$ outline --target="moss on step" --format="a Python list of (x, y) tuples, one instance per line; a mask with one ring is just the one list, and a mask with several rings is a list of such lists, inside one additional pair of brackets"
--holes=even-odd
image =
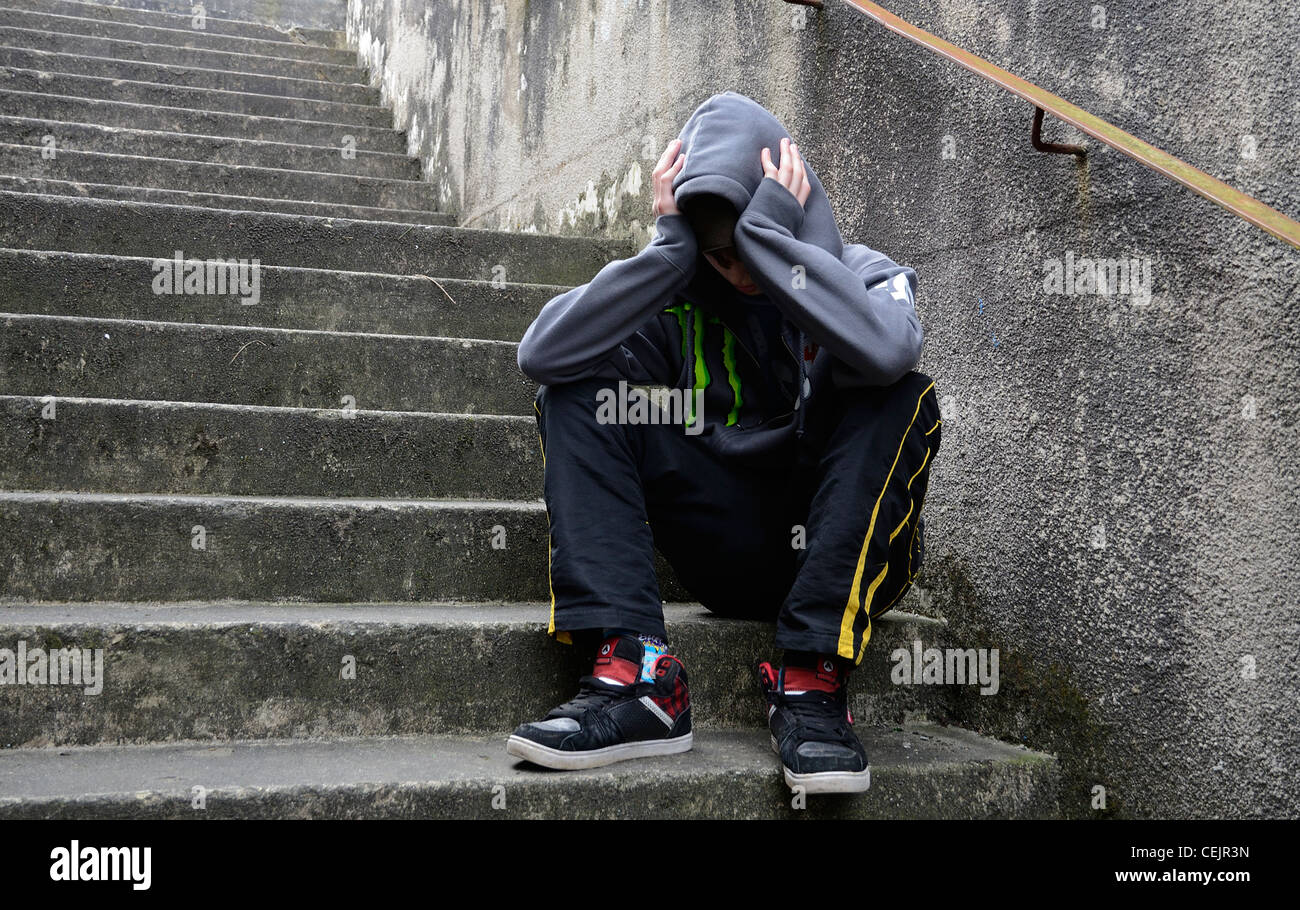
[[(1041, 659), (1004, 637), (995, 607), (984, 592), (973, 583), (965, 564), (956, 558), (935, 559), (925, 574), (926, 585), (934, 590), (948, 623), (947, 640), (967, 646), (978, 641), (979, 647), (999, 650), (999, 688), (996, 696), (981, 696), (975, 687), (952, 686), (951, 714), (943, 720), (1013, 743), (1056, 754), (1060, 762), (1062, 815), (1071, 818), (1107, 818), (1124, 816), (1124, 805), (1113, 786), (1109, 771), (1114, 759), (1108, 750), (1115, 739), (1107, 725), (1098, 718), (1091, 703), (1065, 665)], [(1094, 808), (1094, 787), (1105, 787), (1105, 808)]]

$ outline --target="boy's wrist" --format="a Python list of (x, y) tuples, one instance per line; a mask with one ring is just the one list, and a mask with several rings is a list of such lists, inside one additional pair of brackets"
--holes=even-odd
[(677, 213), (657, 216), (651, 245), (656, 247), (663, 256), (680, 271), (689, 275), (693, 270), (698, 251), (694, 231), (684, 215)]
[(675, 234), (680, 233), (689, 233), (693, 239), (693, 231), (685, 215), (680, 212), (660, 214), (656, 216), (655, 227), (658, 233), (671, 232)]

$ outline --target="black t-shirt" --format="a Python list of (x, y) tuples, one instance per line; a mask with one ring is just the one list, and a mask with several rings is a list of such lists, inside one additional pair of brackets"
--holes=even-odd
[(761, 387), (764, 398), (764, 409), (769, 417), (787, 413), (793, 405), (797, 378), (785, 335), (789, 330), (782, 312), (764, 295), (749, 296), (736, 293), (745, 314), (750, 337), (747, 341), (762, 367)]

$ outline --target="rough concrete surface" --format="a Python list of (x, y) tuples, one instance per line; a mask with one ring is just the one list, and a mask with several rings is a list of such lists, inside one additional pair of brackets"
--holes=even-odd
[(29, 86), (29, 91), (14, 90), (0, 72), (0, 108), (8, 115), (108, 126), (179, 132), (212, 136), (231, 136), (255, 140), (334, 147), (336, 152), (344, 136), (352, 136), (359, 150), (399, 153), (404, 150), (404, 137), (393, 129), (258, 116), (218, 111), (160, 107), (126, 101), (63, 95), (42, 91), (40, 86)]
[(347, 63), (349, 54), (346, 50), (299, 39), (290, 34), (254, 37), (192, 27), (188, 15), (178, 22), (169, 17), (156, 25), (119, 21), (99, 16), (70, 15), (20, 9), (0, 8), (0, 24), (11, 27), (36, 29), (69, 34), (78, 34), (177, 46), (262, 54), (292, 59), (314, 59), (330, 63)]
[(106, 201), (0, 192), (0, 244), (7, 248), (157, 257), (179, 249), (187, 258), (206, 259), (254, 258), (273, 265), (486, 280), (565, 284), (606, 262), (614, 248), (609, 242), (578, 237), (560, 238), (479, 230), (322, 218), (274, 213), (211, 210), (195, 207)]
[[(219, 603), (17, 603), (0, 606), (0, 648), (36, 650), (103, 649), (100, 690), (87, 694), (85, 685), (7, 685), (0, 688), (0, 745), (4, 747), (323, 736), (352, 736), (506, 732), (574, 696), (578, 677), (591, 670), (587, 650), (550, 644), (545, 632), (549, 603)], [(666, 605), (665, 614), (676, 653), (687, 667), (695, 727), (765, 729), (764, 705), (754, 670), (755, 661), (775, 659), (773, 623), (719, 618), (698, 605)], [(877, 622), (876, 647), (853, 677), (849, 703), (857, 723), (866, 727), (940, 715), (956, 694), (951, 687), (891, 685), (889, 652), (923, 638), (927, 646), (945, 640), (943, 625), (901, 613)]]
[[(204, 0), (203, 30), (218, 34), (261, 37), (279, 41), (298, 40), (317, 43), (322, 34), (331, 34), (344, 26), (346, 0)], [(40, 11), (81, 18), (89, 18), (171, 29), (193, 28), (195, 3), (191, 0), (17, 0), (4, 0), (7, 8)]]
[[(386, 209), (337, 203), (320, 203), (303, 200), (155, 188), (106, 183), (90, 183), (67, 180), (53, 180), (42, 177), (0, 176), (0, 190), (37, 195), (73, 197), (128, 202), (138, 202), (241, 211), (260, 211), (357, 220), (378, 220), (408, 224), (450, 225), (454, 221), (447, 214), (413, 209)], [(121, 179), (120, 175), (109, 175), (103, 179)]]
[[(807, 809), (794, 809), (764, 732), (718, 731), (697, 735), (695, 748), (684, 754), (588, 771), (555, 773), (507, 757), (502, 738), (395, 737), (325, 742), (296, 741), (49, 750), (0, 750), (0, 817), (85, 818), (377, 817), (400, 818), (1012, 818), (1050, 817), (1054, 810), (1056, 776), (1051, 757), (960, 731), (922, 725), (910, 730), (870, 730), (864, 737), (873, 757), (873, 789), (851, 797), (808, 797)], [(195, 787), (204, 788), (203, 811), (194, 809)]]
[(110, 399), (57, 399), (55, 419), (43, 419), (48, 401), (34, 397), (0, 396), (0, 489), (258, 495), (541, 499), (541, 456), (535, 420), (528, 416), (471, 415), (369, 410), (352, 411)]
[[(458, 279), (345, 271), (283, 267), (262, 263), (255, 321), (258, 326), (516, 341), (547, 300), (563, 290), (562, 286)], [(249, 308), (233, 297), (216, 304), (206, 295), (160, 297), (152, 292), (156, 258), (0, 249), (0, 311), (147, 320), (243, 325), (253, 321)]]
[[(205, 0), (204, 4), (209, 16), (248, 22), (271, 23), (284, 28), (300, 27), (322, 29), (342, 29), (346, 11), (346, 0)], [(189, 16), (193, 7), (193, 0), (96, 0), (111, 6), (121, 7), (125, 10), (140, 10)]]

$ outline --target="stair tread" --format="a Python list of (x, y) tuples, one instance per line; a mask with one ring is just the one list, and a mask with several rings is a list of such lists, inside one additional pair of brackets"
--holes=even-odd
[[(516, 368), (516, 342), (505, 340), (227, 325), (223, 324), (25, 314), (0, 314), (4, 328), (0, 346), (11, 367), (5, 391), (14, 394), (192, 401), (331, 408), (356, 405), (378, 410), (475, 412), (505, 414), (531, 413), (536, 386)], [(242, 321), (256, 321), (255, 305), (245, 305), (227, 294), (224, 304), (248, 312)]]
[[(454, 601), (423, 602), (327, 603), (312, 602), (196, 601), (167, 603), (131, 602), (40, 603), (42, 602), (0, 602), (0, 626), (33, 625), (149, 625), (186, 626), (200, 624), (298, 624), (302, 623), (389, 624), (466, 627), (507, 626), (535, 629), (548, 616), (550, 604), (538, 601), (496, 602)], [(671, 603), (663, 605), (665, 619), (670, 628), (705, 623), (713, 630), (746, 625), (718, 618), (699, 603)], [(916, 625), (943, 626), (943, 620), (895, 610), (873, 619), (873, 624), (886, 628)]]
[[(423, 190), (432, 189), (424, 180), (305, 170), (294, 168), (273, 168), (269, 166), (205, 161), (197, 159), (162, 157), (82, 149), (58, 149), (58, 156), (63, 157), (115, 160), (127, 164), (138, 162), (145, 164), (162, 163), (220, 169), (240, 174), (282, 177), (289, 175), (316, 178), (331, 181), (354, 181), (363, 183), (413, 187)], [(7, 150), (19, 150), (36, 151), (42, 147), (0, 141), (0, 152)], [(156, 187), (150, 185), (145, 188), (171, 189), (179, 191), (190, 191), (184, 187)]]
[(275, 335), (300, 335), (342, 337), (372, 340), (399, 340), (407, 342), (422, 342), (455, 343), (463, 346), (480, 345), (518, 347), (518, 342), (505, 340), (391, 333), (340, 331), (323, 329), (271, 327), (252, 325), (234, 325), (219, 323), (199, 323), (149, 319), (126, 319), (111, 317), (0, 312), (0, 319), (15, 322), (53, 322), (77, 325), (101, 324), (110, 325), (127, 325), (135, 327), (200, 330), (213, 333), (267, 333)]
[[(243, 788), (273, 789), (350, 787), (379, 783), (439, 785), (479, 782), (569, 790), (575, 782), (618, 776), (620, 788), (653, 783), (668, 778), (710, 779), (735, 775), (776, 777), (779, 767), (765, 730), (707, 730), (694, 733), (694, 748), (686, 753), (561, 774), (543, 772), (506, 754), (503, 735), (378, 737), (329, 740), (247, 740), (161, 744), (0, 750), (0, 805), (24, 800), (69, 797), (87, 799), (109, 794), (139, 799), (146, 793), (190, 799), (192, 786), (203, 786), (211, 798), (237, 798)], [(1055, 763), (1049, 755), (994, 740), (963, 729), (926, 724), (904, 730), (883, 728), (859, 729), (878, 781), (884, 771), (909, 775), (969, 765), (1012, 764), (1046, 769)]]
[[(400, 145), (401, 133), (390, 126), (376, 126), (361, 124), (339, 124), (278, 115), (250, 114), (234, 111), (211, 110), (56, 92), (35, 92), (13, 89), (0, 84), (0, 98), (13, 100), (5, 109), (20, 116), (33, 105), (51, 104), (83, 108), (80, 118), (89, 115), (107, 119), (112, 114), (122, 115), (123, 119), (130, 118), (129, 124), (91, 122), (99, 126), (138, 128), (161, 117), (170, 117), (186, 121), (203, 120), (205, 129), (217, 122), (237, 125), (246, 131), (256, 128), (264, 129), (294, 130), (294, 144), (305, 131), (333, 130), (339, 126), (345, 126), (358, 137), (358, 151), (367, 148), (361, 139), (364, 135), (374, 141), (387, 140), (393, 145)], [(248, 136), (225, 133), (196, 132), (192, 128), (182, 131), (221, 139), (240, 139)], [(28, 107), (19, 108), (21, 102), (26, 102)], [(84, 108), (91, 108), (94, 112), (86, 112)]]
[[(53, 397), (60, 404), (98, 405), (156, 410), (223, 411), (233, 414), (338, 415), (339, 408), (317, 408), (160, 399), (134, 399), (86, 396), (42, 396), (0, 394), (0, 402), (20, 402), (37, 406), (48, 397)], [(441, 411), (409, 411), (356, 408), (351, 411), (359, 417), (374, 416), (387, 420), (407, 418), (446, 421), (491, 421), (517, 423), (530, 429), (535, 426), (535, 417), (530, 415), (449, 412)]]
[(112, 38), (64, 32), (38, 30), (0, 24), (0, 39), (29, 43), (6, 44), (6, 46), (24, 49), (41, 49), (34, 46), (39, 43), (86, 46), (99, 44), (106, 45), (108, 50), (132, 48), (137, 56), (112, 56), (105, 58), (125, 61), (143, 59), (149, 56), (162, 56), (172, 52), (174, 57), (187, 53), (202, 58), (221, 55), (226, 71), (256, 75), (276, 75), (266, 72), (266, 68), (296, 71), (308, 69), (318, 73), (334, 73), (344, 77), (340, 84), (368, 85), (366, 71), (362, 66), (296, 59), (215, 49), (184, 47), (118, 38)]
[[(360, 408), (345, 415), (340, 409), (165, 400), (57, 397), (57, 420), (40, 420), (50, 402), (46, 395), (0, 395), (0, 487), (11, 490), (179, 493), (189, 494), (531, 500), (542, 496), (540, 455), (534, 415), (472, 415), (442, 411), (386, 411)], [(195, 438), (209, 440), (215, 448), (195, 453)], [(129, 464), (104, 452), (132, 453)], [(39, 421), (38, 441), (31, 436)]]
[(229, 34), (213, 31), (119, 22), (91, 17), (77, 16), (0, 6), (0, 23), (14, 27), (39, 27), (54, 31), (103, 37), (132, 34), (151, 39), (148, 43), (182, 47), (205, 47), (213, 49), (262, 47), (270, 57), (284, 55), (284, 59), (308, 59), (314, 61), (348, 63), (354, 61), (352, 53), (339, 48), (290, 40)]
[(442, 277), (493, 278), (503, 268), (505, 277), (533, 283), (562, 284), (586, 280), (610, 260), (627, 254), (627, 245), (600, 238), (437, 225), (411, 224), (275, 212), (253, 212), (154, 202), (107, 200), (4, 191), (0, 191), (0, 246), (90, 253), (157, 256), (179, 248), (192, 258), (227, 258), (257, 238), (258, 258), (265, 264)]
[[(27, 3), (4, 0), (0, 4), (2, 8), (88, 19), (112, 21), (144, 27), (157, 27), (191, 31), (194, 17), (190, 14), (148, 9), (140, 9), (108, 3), (82, 2), (78, 0), (61, 0), (57, 2)], [(341, 30), (316, 28), (288, 29), (262, 22), (209, 14), (205, 15), (205, 30), (213, 34), (237, 36), (240, 30), (252, 30), (260, 40), (312, 45), (303, 39), (303, 33), (328, 35), (332, 38), (344, 34)], [(235, 31), (226, 31), (233, 26)]]
[[(39, 250), (5, 247), (0, 247), (0, 256), (55, 258), (86, 261), (105, 266), (118, 262), (129, 263), (152, 263), (157, 257), (55, 250)], [(260, 267), (264, 275), (269, 271), (289, 273), (310, 273), (327, 276), (331, 275), (380, 279), (386, 282), (407, 283), (421, 287), (427, 287), (428, 276), (379, 272), (345, 270), (263, 263)], [(573, 286), (517, 281), (503, 281), (501, 287), (520, 289), (544, 289), (549, 295), (554, 296), (568, 290)], [(439, 281), (449, 287), (492, 286), (492, 279), (472, 279), (437, 276)]]
[[(543, 713), (573, 695), (574, 682), (590, 668), (590, 655), (549, 641), (545, 632), (551, 607), (542, 586), (494, 595), (467, 592), (452, 600), (435, 591), (418, 600), (354, 603), (223, 599), (201, 594), (188, 601), (167, 592), (150, 602), (96, 601), (0, 601), (0, 632), (6, 647), (103, 648), (102, 690), (92, 699), (66, 686), (11, 686), (0, 689), (0, 744), (13, 748), (65, 744), (177, 742), (196, 739), (485, 733)], [(738, 729), (761, 720), (763, 707), (755, 689), (754, 661), (778, 658), (773, 621), (729, 619), (711, 613), (675, 584), (676, 594), (663, 587), (663, 611), (673, 649), (688, 670), (698, 729)], [(893, 678), (898, 649), (952, 644), (946, 622), (908, 612), (893, 611), (874, 620), (872, 644), (850, 681), (847, 705), (866, 727), (924, 716), (943, 721), (960, 695), (949, 685), (898, 685)], [(340, 656), (353, 654), (362, 670), (355, 680), (340, 680)]]
[(177, 205), (204, 209), (216, 212), (294, 215), (361, 222), (411, 225), (453, 226), (453, 220), (448, 214), (426, 209), (393, 208), (344, 202), (323, 202), (299, 198), (280, 198), (207, 192), (179, 187), (166, 187), (86, 182), (36, 176), (0, 174), (0, 187), (9, 192), (32, 196), (59, 197), (140, 204)]
[[(231, 212), (210, 210), (199, 206), (187, 206), (161, 203), (125, 202), (114, 200), (74, 199), (58, 196), (45, 196), (41, 201), (51, 206), (101, 206), (120, 210), (157, 209), (177, 210), (176, 215), (186, 217), (195, 211), (216, 217), (241, 217), (248, 220), (279, 222), (286, 221), (296, 222), (305, 220), (329, 222), (338, 227), (373, 228), (376, 232), (397, 230), (400, 236), (414, 236), (419, 240), (426, 232), (430, 237), (449, 236), (487, 237), (552, 243), (577, 249), (588, 248), (613, 249), (612, 243), (600, 238), (532, 232), (512, 232), (498, 229), (432, 225), (392, 225), (374, 224), (364, 221), (350, 222), (346, 219), (268, 212)], [(25, 197), (35, 195), (0, 190), (0, 207), (8, 201), (7, 197)], [(94, 252), (98, 251), (59, 250), (54, 252)], [(385, 272), (380, 274), (406, 274)]]
[[(210, 74), (214, 76), (248, 76), (280, 81), (291, 84), (304, 83), (335, 88), (373, 89), (367, 82), (345, 82), (223, 69), (214, 67), (151, 61), (63, 51), (55, 51), (0, 43), (0, 51), (15, 51), (51, 60), (49, 66), (8, 67), (89, 76), (119, 80), (123, 77), (102, 76), (92, 73), (82, 73), (62, 67), (81, 60), (139, 68), (143, 71), (167, 71), (178, 74), (185, 73)], [(187, 86), (170, 83), (155, 83), (151, 80), (134, 79), (125, 81), (146, 81), (152, 84), (162, 84), (216, 91), (230, 91), (217, 86)], [(285, 93), (277, 96), (302, 100), (329, 100)]]
[(0, 490), (0, 503), (33, 502), (126, 503), (152, 503), (220, 505), (255, 505), (263, 507), (295, 507), (310, 506), (360, 508), (537, 512), (545, 510), (541, 500), (496, 500), (389, 498), (369, 496), (360, 497), (308, 496), (265, 496), (218, 494), (164, 493), (114, 493), (59, 491), (26, 491)]
[[(123, 127), (86, 122), (58, 120), (5, 113), (0, 115), (0, 125), (56, 125), (62, 128), (74, 128), (80, 131), (110, 134), (122, 134), (143, 138), (154, 138), (207, 144), (266, 147), (287, 152), (298, 150), (325, 151), (335, 155), (339, 154), (338, 147), (245, 138), (136, 127)], [(402, 163), (414, 160), (404, 153), (357, 149), (359, 155), (388, 159)], [(100, 150), (72, 148), (67, 151), (96, 152)], [(202, 163), (214, 163), (197, 159), (167, 159), (172, 160), (190, 160)], [(24, 145), (24, 143), (4, 143), (10, 145)]]
[[(115, 89), (125, 86), (135, 86), (150, 90), (162, 90), (176, 94), (207, 98), (215, 96), (261, 99), (283, 102), (287, 105), (323, 106), (322, 115), (335, 114), (341, 117), (349, 116), (347, 109), (354, 109), (365, 114), (374, 114), (385, 120), (391, 113), (388, 108), (380, 105), (294, 97), (256, 92), (247, 92), (216, 88), (183, 86), (132, 79), (124, 79), (58, 71), (41, 70), (22, 67), (4, 66), (0, 68), (8, 74), (16, 74), (40, 78), (44, 76), (65, 78), (71, 80), (85, 80), (91, 83), (106, 84)], [(316, 124), (325, 123), (338, 126), (377, 126), (359, 120), (304, 118), (284, 118), (277, 115), (257, 114), (251, 116), (271, 117), (275, 119), (302, 119)], [(239, 111), (208, 108), (181, 107), (185, 110), (213, 113), (243, 113)], [(74, 95), (91, 99), (107, 100), (94, 95), (88, 96)], [(146, 106), (155, 106), (152, 102)]]

